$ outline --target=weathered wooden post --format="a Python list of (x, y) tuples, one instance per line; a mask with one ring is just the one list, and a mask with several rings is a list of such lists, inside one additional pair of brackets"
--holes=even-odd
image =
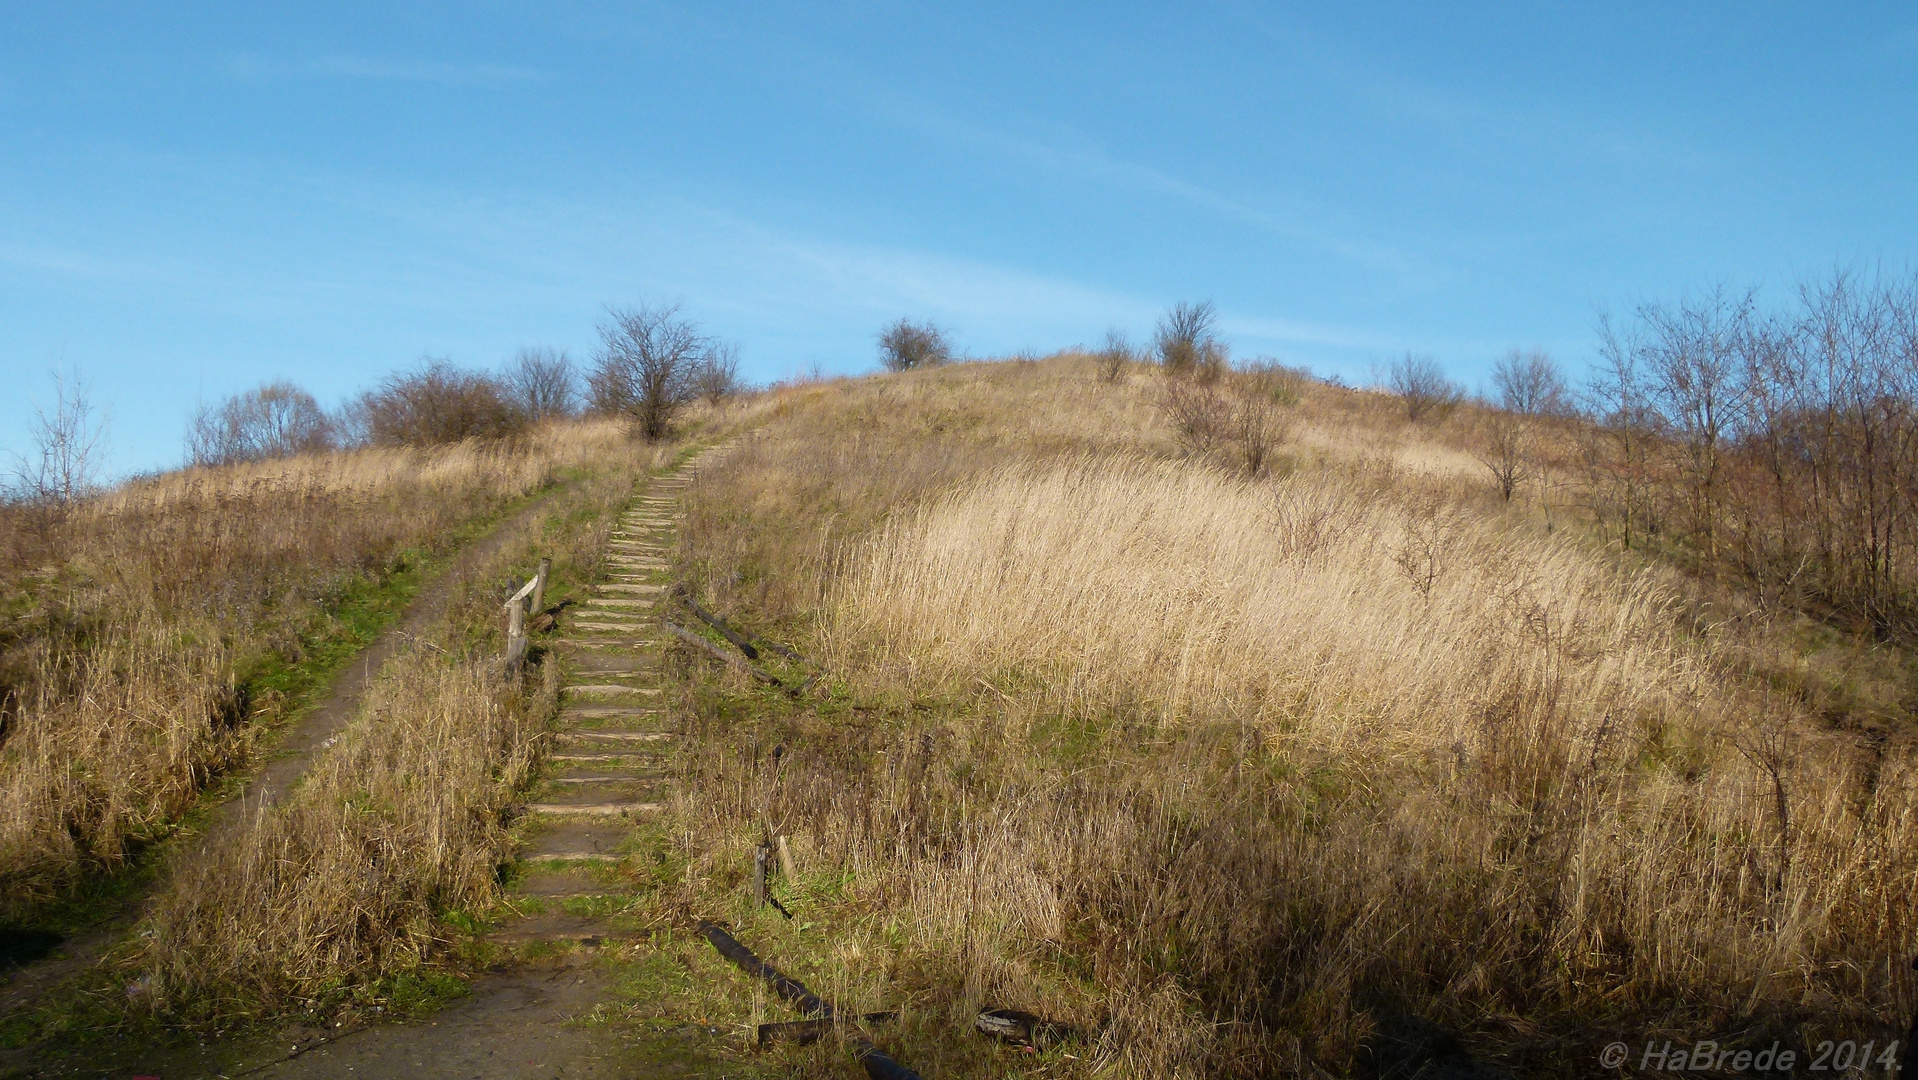
[(504, 603), (509, 619), (505, 665), (508, 674), (517, 674), (528, 650), (526, 619), (528, 612), (527, 601), (530, 595), (543, 588), (545, 573), (549, 564), (549, 560), (542, 560), (540, 573), (528, 581)]
[(523, 661), (527, 648), (527, 641), (525, 631), (525, 609), (517, 599), (507, 604), (509, 615), (508, 640), (506, 662), (509, 672), (516, 672)]
[(763, 906), (767, 904), (770, 896), (768, 881), (768, 847), (762, 843), (755, 846), (754, 871), (754, 895), (756, 905)]
[(528, 609), (528, 616), (536, 616), (545, 611), (543, 600), (544, 592), (552, 562), (551, 558), (542, 558), (539, 564), (534, 586)]

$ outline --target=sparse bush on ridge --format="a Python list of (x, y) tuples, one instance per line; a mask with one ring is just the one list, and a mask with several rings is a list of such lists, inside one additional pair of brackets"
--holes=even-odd
[(229, 398), (218, 407), (200, 406), (191, 420), (187, 439), (188, 465), (226, 465), (331, 450), (337, 443), (334, 421), (325, 414), (314, 397), (289, 381), (279, 380)]
[(731, 343), (722, 343), (710, 348), (695, 369), (693, 379), (695, 391), (714, 407), (730, 397), (737, 395), (742, 388), (739, 372), (738, 346)]
[(914, 323), (903, 317), (882, 330), (878, 336), (882, 366), (889, 371), (898, 372), (939, 365), (951, 360), (952, 350), (946, 332), (929, 321), (922, 323)]
[(12, 500), (42, 512), (36, 515), (43, 524), (48, 520), (46, 511), (60, 512), (95, 492), (105, 450), (105, 420), (93, 405), (88, 386), (75, 371), (54, 375), (54, 401), (52, 411), (36, 405), (29, 423), (29, 437), (34, 446), (30, 456), (17, 458), (10, 493)]
[(1215, 379), (1227, 369), (1227, 349), (1217, 335), (1217, 310), (1210, 301), (1196, 303), (1177, 303), (1163, 315), (1155, 332), (1154, 350), (1166, 373), (1177, 376), (1195, 375), (1203, 381)]
[(362, 442), (376, 446), (427, 446), (473, 439), (503, 438), (521, 432), (529, 420), (505, 384), (496, 376), (459, 369), (446, 360), (429, 358), (415, 371), (390, 375), (375, 389), (364, 393), (347, 408), (347, 422)]
[(1120, 382), (1128, 365), (1136, 361), (1137, 353), (1122, 329), (1114, 327), (1107, 331), (1103, 345), (1094, 355), (1097, 361), (1101, 380), (1110, 383)]
[(578, 400), (578, 374), (570, 357), (562, 350), (530, 347), (519, 350), (504, 376), (504, 381), (520, 411), (531, 421), (537, 422), (568, 417), (574, 414)]
[(1462, 401), (1465, 395), (1464, 389), (1451, 379), (1432, 357), (1408, 353), (1391, 365), (1387, 385), (1403, 404), (1407, 419), (1415, 423), (1430, 417), (1442, 416)]

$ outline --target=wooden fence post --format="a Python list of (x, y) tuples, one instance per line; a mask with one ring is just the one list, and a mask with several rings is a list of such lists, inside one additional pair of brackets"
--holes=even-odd
[(536, 616), (544, 611), (544, 591), (548, 578), (552, 562), (551, 558), (542, 558), (539, 564), (534, 587), (530, 600), (528, 611), (529, 615)]
[(546, 575), (550, 565), (550, 560), (543, 559), (537, 576), (529, 580), (503, 604), (509, 615), (508, 636), (505, 664), (508, 674), (517, 673), (529, 648), (526, 627), (529, 597), (542, 593)]
[(515, 600), (508, 605), (509, 613), (508, 642), (506, 662), (509, 672), (516, 672), (523, 661), (527, 648), (527, 640), (525, 632), (525, 609), (519, 601)]

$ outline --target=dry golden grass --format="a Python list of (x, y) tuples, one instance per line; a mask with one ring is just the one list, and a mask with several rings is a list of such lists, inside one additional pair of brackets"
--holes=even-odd
[[(497, 869), (511, 858), (506, 813), (532, 775), (557, 706), (558, 669), (544, 662), (522, 683), (502, 678), (502, 597), (513, 591), (543, 556), (554, 559), (549, 599), (560, 600), (598, 576), (606, 541), (641, 474), (667, 466), (685, 443), (641, 444), (622, 438), (556, 450), (591, 468), (532, 515), (517, 520), (492, 551), (439, 586), (451, 593), (439, 622), (418, 635), (424, 644), (391, 660), (359, 715), (312, 767), (290, 798), (174, 860), (174, 874), (154, 905), (131, 966), (139, 975), (128, 985), (136, 1003), (171, 1022), (219, 1026), (295, 1010), (357, 1009), (379, 998), (383, 981), (441, 959), (459, 935), (446, 919), (456, 911), (479, 919), (500, 897)], [(703, 417), (710, 429), (752, 418), (750, 404)]]
[(529, 696), (501, 680), (493, 661), (451, 661), (440, 653), (418, 648), (396, 658), (383, 673), (364, 710), (285, 804), (261, 810), (215, 845), (184, 858), (147, 927), (139, 963), (145, 974), (129, 986), (137, 1004), (176, 1018), (229, 1024), (321, 1001), (327, 1005), (383, 975), (416, 967), (449, 937), (440, 919), (447, 910), (483, 906), (497, 894), (496, 869), (508, 850), (500, 812), (529, 775), (543, 721), (552, 712), (554, 686)]
[[(1746, 672), (1756, 628), (1705, 625), (1680, 576), (1617, 561), (1570, 529), (1547, 535), (1471, 476), (1458, 428), (1407, 430), (1364, 396), (1313, 387), (1287, 421), (1293, 437), (1271, 479), (1252, 480), (1175, 449), (1140, 373), (1122, 390), (1098, 384), (1089, 363), (974, 365), (788, 392), (782, 417), (706, 479), (695, 502), (685, 559), (715, 603), (808, 639), (838, 688), (802, 712), (745, 726), (723, 694), (705, 728), (712, 747), (686, 770), (687, 910), (726, 905), (750, 846), (767, 830), (794, 834), (808, 868), (797, 899), (838, 938), (827, 966), (857, 1009), (912, 1004), (932, 1021), (912, 1031), (903, 1056), (941, 1075), (992, 1075), (1003, 1068), (955, 1034), (981, 1003), (1011, 1005), (1102, 1029), (1091, 1056), (1059, 1071), (1151, 1076), (1416, 1070), (1404, 1033), (1435, 1022), (1485, 1052), (1567, 1075), (1589, 1072), (1598, 1044), (1656, 1030), (1684, 1036), (1896, 1038), (1910, 1008), (1918, 790), (1909, 744), (1838, 731)], [(738, 745), (788, 744), (777, 768)]]
[(129, 484), (84, 505), (43, 531), (29, 529), (22, 511), (7, 518), (13, 563), (0, 568), (0, 606), (12, 616), (0, 635), (0, 911), (19, 914), (92, 870), (115, 865), (132, 842), (158, 835), (189, 806), (210, 777), (242, 761), (250, 747), (250, 719), (273, 715), (279, 701), (244, 696), (246, 674), (264, 664), (300, 664), (309, 640), (326, 637), (328, 613), (351, 588), (384, 581), (419, 553), (446, 549), (458, 528), (548, 484), (559, 474), (623, 453), (629, 441), (618, 423), (586, 422), (552, 426), (509, 444), (468, 444), (424, 450), (368, 450), (180, 472)]

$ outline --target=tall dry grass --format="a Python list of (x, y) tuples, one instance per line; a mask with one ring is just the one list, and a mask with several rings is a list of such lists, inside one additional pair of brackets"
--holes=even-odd
[(247, 675), (265, 665), (296, 665), (307, 659), (308, 643), (331, 638), (330, 615), (350, 589), (386, 580), (423, 555), (449, 548), (459, 528), (543, 487), (561, 474), (622, 453), (629, 440), (617, 423), (588, 422), (551, 426), (511, 443), (471, 443), (431, 449), (366, 450), (178, 472), (129, 484), (78, 507), (59, 521), (29, 520), (24, 509), (8, 511), (10, 564), (0, 568), (0, 604), (13, 616), (0, 631), (0, 914), (19, 915), (93, 870), (114, 866), (131, 844), (163, 833), (213, 776), (244, 759), (251, 745), (249, 720), (273, 715), (281, 702), (248, 695)]
[[(136, 1004), (171, 1022), (216, 1026), (297, 1010), (355, 1009), (379, 999), (385, 981), (446, 957), (459, 935), (446, 919), (456, 911), (478, 918), (500, 897), (499, 867), (510, 859), (509, 813), (537, 764), (557, 703), (558, 667), (543, 661), (523, 681), (503, 678), (501, 598), (517, 589), (541, 558), (553, 559), (548, 599), (572, 598), (601, 574), (606, 541), (642, 474), (666, 467), (687, 448), (684, 440), (648, 444), (622, 438), (613, 444), (577, 447), (590, 468), (531, 514), (505, 525), (489, 555), (462, 563), (438, 587), (448, 594), (440, 617), (417, 635), (421, 645), (391, 660), (357, 718), (310, 769), (292, 797), (173, 860), (175, 872), (152, 906), (129, 983)], [(705, 418), (710, 430), (753, 418), (748, 403)]]
[[(681, 809), (704, 846), (692, 850), (684, 906), (710, 910), (764, 831), (791, 832), (815, 877), (797, 884), (808, 917), (833, 920), (833, 974), (856, 1009), (912, 1003), (935, 1019), (909, 1048), (916, 1064), (958, 1075), (989, 1075), (996, 1066), (948, 1037), (980, 1003), (1013, 1005), (1101, 1030), (1091, 1058), (1061, 1069), (1140, 1075), (1409, 1074), (1439, 1064), (1446, 1031), (1529, 1072), (1586, 1073), (1600, 1044), (1624, 1036), (1896, 1038), (1910, 1008), (1918, 785), (1908, 747), (1848, 738), (1742, 671), (1728, 633), (1695, 620), (1683, 578), (1619, 562), (1564, 530), (1548, 535), (1446, 466), (1458, 450), (1326, 423), (1366, 408), (1330, 387), (1309, 389), (1275, 479), (1252, 481), (1176, 450), (1172, 432), (1137, 405), (1149, 383), (1112, 392), (1069, 363), (927, 373), (793, 399), (788, 416), (717, 470), (695, 497), (690, 561), (717, 602), (807, 635), (842, 691), (802, 713), (737, 731), (736, 710), (713, 713)], [(739, 752), (747, 739), (788, 745), (781, 761)]]
[(501, 680), (493, 662), (452, 660), (421, 647), (395, 659), (383, 673), (364, 710), (285, 804), (256, 810), (247, 822), (181, 863), (148, 923), (140, 959), (143, 975), (130, 985), (135, 1003), (176, 1019), (234, 1023), (304, 1005), (338, 1005), (338, 999), (383, 975), (416, 967), (449, 937), (440, 917), (449, 909), (478, 907), (493, 899), (508, 843), (501, 812), (529, 776), (544, 719), (553, 711), (554, 685), (529, 695)]

